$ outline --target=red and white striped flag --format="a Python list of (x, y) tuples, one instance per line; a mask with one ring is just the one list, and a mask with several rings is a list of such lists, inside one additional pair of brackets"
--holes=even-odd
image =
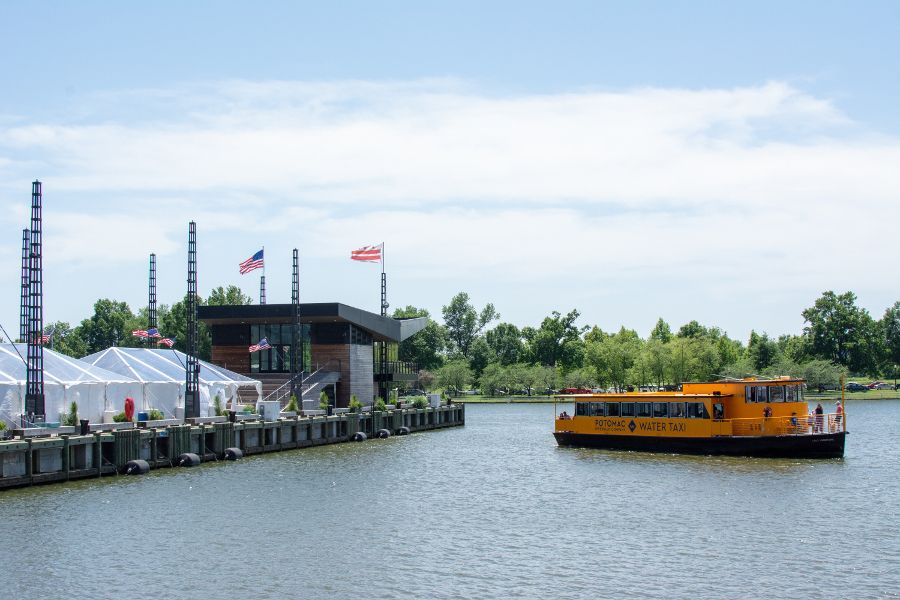
[(170, 348), (174, 346), (175, 340), (174, 338), (163, 338), (157, 341), (158, 346), (159, 345), (163, 344)]
[(380, 262), (382, 259), (382, 252), (384, 244), (383, 243), (373, 246), (365, 246), (351, 252), (351, 259), (356, 261), (367, 262)]

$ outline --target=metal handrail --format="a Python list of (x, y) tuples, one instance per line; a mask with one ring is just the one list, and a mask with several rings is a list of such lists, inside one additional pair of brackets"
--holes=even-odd
[[(290, 378), (283, 384), (265, 396), (264, 400), (274, 400), (279, 402), (289, 394), (290, 387), (297, 377), (302, 377), (300, 382), (301, 398), (302, 400), (303, 393), (317, 383), (308, 381), (322, 372), (335, 372), (326, 368), (332, 365), (337, 364), (337, 372), (341, 372), (341, 359), (330, 359), (320, 366), (317, 362), (315, 371), (311, 373), (300, 372), (295, 376)], [(305, 391), (303, 386), (307, 386)]]
[(829, 433), (846, 432), (846, 415), (838, 413), (817, 414), (789, 416), (728, 419), (713, 420), (724, 425), (731, 424), (731, 435), (738, 436), (808, 435)]

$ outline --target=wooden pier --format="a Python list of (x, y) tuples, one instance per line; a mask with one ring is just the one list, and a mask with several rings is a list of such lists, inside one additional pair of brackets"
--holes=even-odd
[(138, 425), (143, 427), (90, 432), (86, 435), (67, 433), (35, 437), (24, 434), (12, 440), (0, 442), (0, 489), (125, 473), (128, 462), (136, 460), (146, 461), (151, 469), (178, 466), (180, 457), (187, 453), (195, 454), (203, 462), (225, 459), (227, 449), (238, 448), (244, 455), (298, 449), (327, 444), (350, 442), (360, 431), (371, 439), (384, 429), (394, 435), (465, 425), (465, 405), (456, 404), (446, 406), (418, 409), (402, 409), (371, 413), (348, 413), (330, 416), (290, 417), (272, 421), (252, 420), (229, 422), (223, 418), (207, 418), (202, 423), (153, 426), (152, 422)]

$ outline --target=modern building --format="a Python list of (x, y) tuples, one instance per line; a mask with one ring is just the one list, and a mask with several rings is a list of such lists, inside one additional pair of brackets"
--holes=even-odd
[[(299, 305), (302, 347), (298, 369), (304, 373), (301, 387), (304, 401), (317, 400), (322, 389), (332, 398), (336, 407), (346, 407), (353, 394), (364, 404), (369, 404), (386, 389), (412, 387), (418, 378), (418, 365), (397, 360), (399, 343), (423, 329), (427, 318), (397, 319), (386, 317), (339, 303), (307, 303)], [(212, 341), (211, 362), (233, 371), (263, 381), (264, 394), (291, 381), (293, 322), (291, 304), (198, 306), (198, 319), (209, 327)], [(271, 348), (249, 353), (250, 346), (258, 343), (265, 338)]]

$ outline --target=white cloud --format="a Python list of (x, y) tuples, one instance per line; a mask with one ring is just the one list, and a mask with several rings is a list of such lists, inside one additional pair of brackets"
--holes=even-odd
[[(828, 101), (778, 82), (738, 89), (581, 91), (535, 96), (490, 96), (452, 79), (405, 82), (230, 82), (92, 96), (95, 108), (80, 106), (80, 123), (0, 122), (0, 200), (7, 214), (19, 214), (38, 165), (48, 194), (66, 205), (59, 212), (45, 211), (53, 265), (78, 267), (107, 254), (107, 262), (143, 271), (146, 254), (154, 250), (180, 264), (188, 220), (198, 221), (206, 281), (217, 285), (234, 276), (233, 264), (260, 243), (278, 257), (296, 246), (315, 261), (343, 260), (350, 248), (385, 238), (395, 277), (431, 282), (426, 301), (410, 298), (406, 303), (439, 304), (433, 297), (450, 279), (458, 292), (471, 278), (504, 313), (504, 292), (540, 278), (558, 287), (527, 292), (545, 298), (533, 304), (563, 309), (572, 288), (589, 301), (593, 289), (624, 312), (620, 322), (628, 322), (629, 292), (617, 291), (626, 283), (648, 297), (659, 289), (641, 287), (649, 280), (692, 281), (700, 320), (708, 297), (729, 301), (721, 286), (760, 298), (796, 294), (810, 304), (821, 291), (841, 281), (834, 271), (853, 272), (870, 280), (880, 303), (891, 291), (873, 282), (891, 269), (896, 257), (883, 236), (862, 233), (875, 225), (896, 222), (900, 175), (900, 140), (862, 130)], [(734, 327), (766, 329), (769, 308), (733, 317)], [(95, 291), (89, 287), (85, 297), (128, 295), (140, 301), (144, 290)], [(780, 307), (792, 316), (771, 329), (796, 327), (797, 309)], [(8, 239), (17, 240), (15, 220), (7, 217)], [(351, 288), (329, 281), (329, 287), (353, 297)], [(844, 286), (863, 296), (866, 284)], [(5, 284), (11, 283), (17, 268), (8, 268)], [(4, 256), (16, 257), (18, 248), (4, 248)]]

